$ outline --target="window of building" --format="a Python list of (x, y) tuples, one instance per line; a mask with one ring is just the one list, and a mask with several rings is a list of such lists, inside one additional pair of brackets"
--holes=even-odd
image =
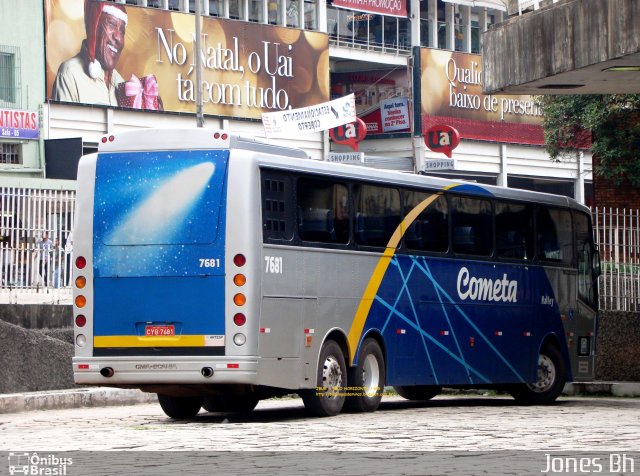
[(276, 0), (268, 0), (268, 23), (274, 25), (279, 25), (282, 23), (281, 12), (278, 1)]
[(450, 202), (451, 208), (452, 232), (453, 249), (454, 253), (486, 256), (491, 255), (493, 246), (493, 231), (491, 202), (488, 200), (463, 197), (452, 197)]
[[(195, 13), (196, 9), (196, 1), (194, 0), (189, 0), (189, 12), (194, 13)], [(200, 0), (200, 12), (203, 13), (205, 12), (205, 0)]]
[(161, 0), (147, 0), (147, 7), (156, 8), (161, 8), (160, 1)]
[(541, 208), (536, 212), (537, 255), (539, 259), (547, 261), (570, 264), (572, 260), (572, 226), (571, 215), (569, 211), (564, 210)]
[(222, 4), (222, 0), (209, 0), (209, 15), (212, 16), (222, 16), (223, 9)]
[(0, 149), (0, 163), (7, 164), (21, 164), (20, 155), (20, 145), (16, 143), (2, 143)]
[(401, 220), (400, 196), (398, 190), (391, 188), (369, 185), (360, 185), (355, 188), (355, 241), (361, 245), (381, 247), (386, 246)]
[(300, 238), (304, 241), (309, 241), (329, 243), (339, 243), (346, 244), (349, 240), (349, 213), (348, 190), (346, 185), (325, 180), (301, 178), (298, 182), (297, 191), (298, 221), (298, 231)]
[(19, 50), (15, 47), (0, 45), (0, 106), (8, 106), (15, 107), (20, 105), (18, 90), (20, 69), (19, 68)]
[(304, 0), (304, 28), (308, 30), (318, 30), (318, 13), (317, 0)]
[(241, 19), (242, 17), (242, 10), (241, 6), (242, 0), (230, 0), (228, 1), (229, 11), (229, 18), (234, 19)]
[(264, 21), (264, 0), (249, 0), (249, 20), (254, 22), (263, 23)]
[[(404, 240), (408, 249), (431, 252), (447, 252), (449, 244), (448, 207), (445, 195), (438, 195), (418, 216), (414, 222), (408, 228), (404, 236)], [(405, 215), (425, 201), (433, 197), (434, 193), (429, 193), (414, 191), (408, 191), (403, 193), (405, 204)]]
[(286, 26), (289, 27), (300, 28), (300, 0), (286, 0)]
[(520, 259), (532, 259), (534, 255), (534, 228), (533, 209), (529, 206), (511, 203), (497, 202), (495, 206), (496, 250), (496, 256), (501, 258)]

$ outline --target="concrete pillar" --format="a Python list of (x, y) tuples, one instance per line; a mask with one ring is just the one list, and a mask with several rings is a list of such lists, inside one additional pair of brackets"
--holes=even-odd
[(437, 9), (437, 0), (428, 0), (428, 7), (429, 31), (428, 46), (433, 48), (437, 47), (438, 32)]
[(454, 8), (453, 4), (447, 3), (445, 6), (446, 32), (446, 41), (445, 48), (451, 50), (455, 50), (455, 38), (454, 15)]
[(316, 9), (317, 19), (318, 25), (317, 26), (319, 32), (327, 32), (327, 7), (326, 0), (318, 0)]
[(410, 23), (410, 28), (411, 46), (421, 46), (420, 27), (421, 20), (420, 9), (420, 0), (410, 0), (410, 7), (411, 15), (409, 19)]

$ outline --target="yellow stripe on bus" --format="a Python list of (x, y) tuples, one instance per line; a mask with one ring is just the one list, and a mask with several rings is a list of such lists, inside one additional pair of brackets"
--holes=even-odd
[[(434, 201), (442, 194), (440, 193), (434, 193), (416, 206), (407, 214), (402, 222), (398, 225), (387, 245), (384, 253), (378, 262), (358, 307), (347, 338), (349, 343), (350, 363), (354, 361), (356, 350), (364, 328), (365, 323), (387, 269), (393, 257), (402, 237), (406, 231), (421, 213)], [(453, 185), (443, 188), (447, 190), (458, 185)]]
[(94, 347), (101, 348), (126, 347), (204, 347), (205, 343), (205, 339), (203, 335), (182, 335), (180, 336), (94, 336)]

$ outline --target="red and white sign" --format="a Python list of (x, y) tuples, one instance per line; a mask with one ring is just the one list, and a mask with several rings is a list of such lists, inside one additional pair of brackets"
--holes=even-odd
[(450, 158), (452, 157), (452, 151), (456, 148), (460, 141), (460, 133), (454, 128), (447, 125), (436, 125), (427, 130), (424, 135), (425, 144), (431, 151), (443, 153)]
[(406, 0), (333, 0), (333, 6), (358, 11), (394, 16), (401, 17), (407, 17), (407, 5)]
[(358, 143), (364, 139), (367, 132), (367, 128), (365, 123), (361, 118), (356, 118), (355, 122), (354, 122), (336, 127), (330, 130), (330, 136), (333, 141), (339, 144), (348, 145), (353, 151), (358, 151)]

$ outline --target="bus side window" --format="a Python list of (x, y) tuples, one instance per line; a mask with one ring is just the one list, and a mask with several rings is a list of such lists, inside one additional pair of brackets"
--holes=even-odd
[(536, 220), (537, 250), (539, 260), (571, 264), (572, 260), (572, 228), (571, 215), (569, 211), (563, 210), (544, 208), (537, 209)]
[(515, 259), (532, 259), (534, 254), (533, 219), (533, 211), (531, 207), (520, 204), (498, 202), (495, 204), (496, 248), (496, 257)]
[(577, 249), (578, 271), (578, 295), (581, 300), (595, 307), (595, 281), (597, 277), (592, 266), (594, 251), (592, 243), (591, 231), (589, 227), (589, 220), (588, 216), (578, 212), (575, 216), (576, 239)]
[(493, 248), (493, 215), (490, 201), (482, 199), (462, 197), (451, 197), (452, 240), (454, 253), (486, 256), (491, 255)]
[(268, 172), (262, 172), (262, 211), (263, 233), (263, 240), (274, 240), (278, 241), (283, 240), (291, 240), (293, 236), (293, 232), (290, 215), (291, 199), (291, 189), (290, 178), (280, 174)]
[(383, 247), (387, 245), (394, 232), (400, 223), (401, 216), (400, 195), (397, 189), (362, 184), (355, 187), (355, 235), (356, 243), (367, 246)]
[[(445, 195), (440, 195), (423, 210), (413, 223), (411, 223), (406, 232), (404, 238), (405, 243), (408, 249), (421, 251), (436, 252), (446, 252), (448, 249), (449, 234), (448, 221), (448, 207)], [(404, 191), (405, 215), (426, 200), (434, 194), (415, 191)]]
[(346, 185), (325, 180), (320, 180), (305, 178), (300, 178), (297, 183), (298, 227), (298, 233), (301, 240), (314, 242), (346, 244), (349, 240), (349, 224), (348, 189)]

